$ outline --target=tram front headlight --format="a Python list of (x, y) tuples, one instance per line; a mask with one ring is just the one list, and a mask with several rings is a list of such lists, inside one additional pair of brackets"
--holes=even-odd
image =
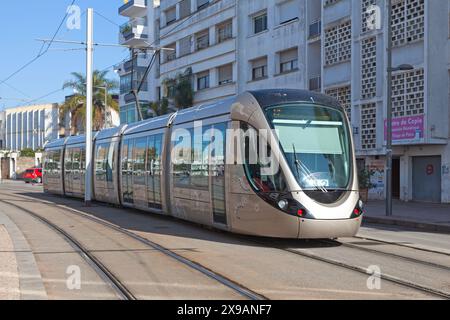
[(280, 209), (285, 210), (287, 210), (289, 205), (289, 204), (288, 200), (284, 199), (283, 199), (279, 201), (278, 200), (278, 205)]
[(364, 202), (360, 199), (358, 202), (359, 207), (363, 212), (364, 208)]

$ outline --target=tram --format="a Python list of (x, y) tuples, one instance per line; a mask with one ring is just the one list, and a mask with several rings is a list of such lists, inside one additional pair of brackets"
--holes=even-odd
[[(202, 105), (132, 124), (103, 130), (95, 134), (93, 146), (92, 183), (94, 200), (169, 216), (228, 231), (233, 233), (282, 238), (306, 239), (352, 237), (359, 231), (363, 214), (363, 204), (360, 200), (354, 147), (349, 122), (344, 110), (335, 99), (313, 92), (291, 89), (272, 89), (246, 92), (235, 97), (211, 104)], [(76, 136), (50, 142), (45, 147), (43, 175), (44, 192), (83, 199), (85, 186), (85, 136)]]

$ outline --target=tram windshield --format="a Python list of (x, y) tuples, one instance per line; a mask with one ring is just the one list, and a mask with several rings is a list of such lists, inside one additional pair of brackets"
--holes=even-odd
[(267, 116), (276, 132), (287, 161), (302, 190), (319, 190), (325, 192), (329, 190), (343, 190), (349, 187), (351, 175), (351, 162), (350, 139), (346, 118), (342, 112), (332, 108), (311, 104), (287, 104), (266, 109)]

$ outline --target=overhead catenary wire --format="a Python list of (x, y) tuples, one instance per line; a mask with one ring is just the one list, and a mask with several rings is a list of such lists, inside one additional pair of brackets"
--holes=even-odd
[(120, 27), (120, 25), (119, 24), (115, 22), (111, 19), (102, 14), (96, 10), (93, 12), (102, 18), (106, 21), (118, 27)]
[[(19, 68), (4, 79), (0, 81), (0, 85), (3, 84), (25, 69), (39, 59), (48, 52), (48, 51), (53, 43), (53, 42), (67, 18), (69, 13), (67, 10), (57, 29), (54, 34), (53, 33), (52, 40), (47, 44), (49, 45), (45, 46), (45, 42), (41, 47), (41, 48), (36, 56), (26, 63)], [(75, 4), (76, 0), (72, 0), (70, 6), (72, 6)]]

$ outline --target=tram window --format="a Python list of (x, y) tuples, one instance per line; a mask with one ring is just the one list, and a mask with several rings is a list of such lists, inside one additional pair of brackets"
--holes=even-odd
[(193, 156), (191, 168), (191, 184), (192, 188), (199, 189), (208, 189), (209, 185), (209, 146), (211, 142), (211, 137), (204, 133), (210, 132), (211, 126), (207, 126), (203, 128), (202, 137), (197, 137), (192, 134)]
[(55, 150), (57, 151), (49, 151), (47, 152), (46, 161), (46, 165), (47, 175), (50, 177), (54, 177), (58, 175), (57, 171), (60, 166), (59, 162), (61, 159), (60, 155), (61, 151), (59, 150)]
[(62, 151), (59, 150), (55, 151), (54, 155), (53, 160), (55, 164), (55, 169), (57, 170), (61, 170), (61, 152)]
[(80, 170), (81, 168), (81, 149), (79, 148), (75, 148), (73, 149), (72, 166), (73, 170)]
[(147, 165), (146, 169), (147, 173), (147, 189), (149, 206), (151, 207), (154, 202), (154, 179), (153, 164), (155, 156), (155, 152), (154, 143), (155, 138), (154, 136), (150, 136), (149, 138), (148, 136), (147, 149)]
[(174, 144), (174, 148), (176, 153), (176, 159), (173, 160), (174, 162), (173, 168), (174, 184), (176, 187), (185, 188), (189, 188), (191, 184), (190, 177), (191, 173), (192, 155), (192, 143), (193, 129), (189, 130), (188, 129), (189, 135), (183, 135), (178, 137)]
[(146, 169), (147, 173), (147, 182), (148, 202), (149, 207), (161, 209), (161, 167), (162, 139), (163, 135), (155, 135), (148, 138), (147, 153), (147, 165)]
[(78, 149), (79, 161), (78, 160), (79, 165), (79, 169), (82, 174), (84, 173), (85, 169), (85, 155), (86, 151), (84, 146)]
[(225, 166), (226, 134), (227, 123), (215, 124), (211, 139), (211, 146), (212, 150), (210, 152), (211, 159), (210, 160), (212, 179), (212, 189), (213, 211), (213, 217), (215, 223), (227, 224), (225, 197)]
[(65, 171), (69, 171), (72, 170), (72, 154), (71, 149), (66, 149), (65, 155), (65, 159), (64, 164)]
[[(253, 133), (245, 135), (244, 142), (245, 172), (252, 186), (259, 192), (281, 192), (286, 190), (286, 185), (285, 180), (280, 168), (273, 174), (268, 172), (273, 170), (267, 170), (268, 166), (264, 165), (260, 153), (260, 144), (262, 140), (253, 127), (250, 126), (242, 122), (241, 127), (245, 133)], [(271, 156), (271, 150), (270, 145), (267, 145), (267, 156)], [(252, 137), (257, 137), (255, 142)]]
[(99, 144), (96, 149), (95, 173), (97, 182), (98, 181), (104, 181), (106, 177), (105, 176), (106, 172), (107, 158), (108, 148), (108, 144)]
[(122, 144), (122, 149), (121, 147), (122, 152), (121, 157), (121, 167), (123, 174), (126, 170), (127, 172), (128, 164), (127, 166), (128, 158), (128, 152), (129, 140), (124, 140)]
[(106, 164), (106, 180), (109, 182), (113, 182), (113, 170), (115, 162), (114, 161), (114, 155), (115, 149), (113, 144), (109, 144), (108, 147), (108, 152)]
[(161, 170), (161, 166), (162, 144), (162, 140), (163, 136), (161, 135), (157, 135), (159, 136), (155, 136), (155, 155), (153, 163), (154, 185), (154, 203), (155, 201), (154, 207), (159, 208), (161, 208), (161, 174), (162, 174)]
[(134, 175), (135, 173), (134, 183), (140, 185), (145, 185), (145, 177), (144, 173), (145, 169), (146, 153), (147, 142), (147, 138), (140, 138), (135, 141), (134, 156), (133, 155), (134, 168)]

